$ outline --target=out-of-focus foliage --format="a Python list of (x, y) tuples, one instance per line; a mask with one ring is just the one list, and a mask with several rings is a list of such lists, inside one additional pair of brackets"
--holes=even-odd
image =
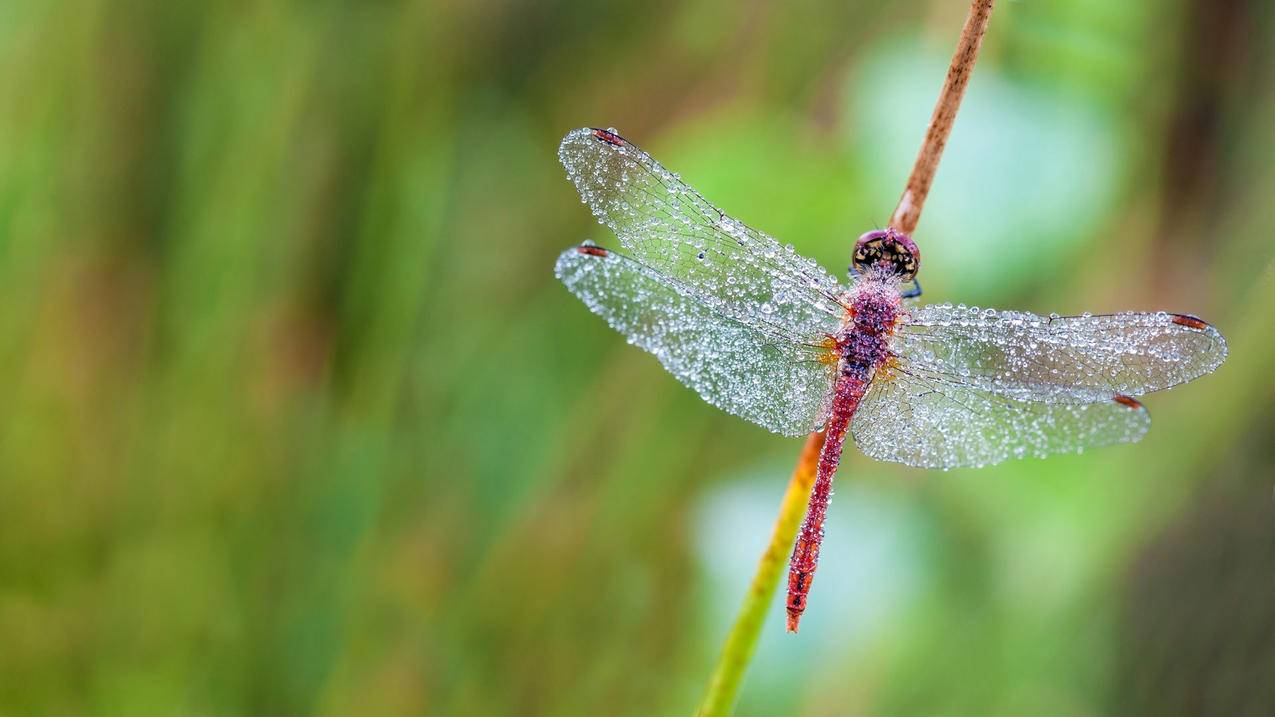
[[(555, 254), (583, 238), (605, 239), (555, 163), (558, 138), (577, 125), (616, 126), (723, 207), (842, 273), (853, 236), (887, 221), (927, 120), (965, 9), (955, 2), (655, 3), (19, 2), (0, 5), (0, 715), (685, 715), (692, 711), (767, 534), (799, 445), (712, 410), (585, 310), (551, 276)], [(770, 620), (738, 714), (1268, 714), (1275, 705), (1275, 511), (1272, 494), (1275, 206), (1275, 16), (1266, 2), (1001, 2), (919, 232), (927, 299), (1060, 312), (1163, 308), (1205, 315), (1231, 339), (1231, 358), (1216, 375), (1146, 401), (1157, 423), (1141, 445), (970, 472), (926, 473), (847, 456), (813, 601), (797, 638)]]

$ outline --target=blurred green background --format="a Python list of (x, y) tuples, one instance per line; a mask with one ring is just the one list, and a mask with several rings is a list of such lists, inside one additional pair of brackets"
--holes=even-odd
[[(556, 253), (585, 238), (607, 241), (556, 163), (557, 141), (572, 126), (615, 126), (724, 208), (843, 274), (853, 238), (887, 221), (916, 151), (965, 13), (966, 2), (444, 2), (15, 2), (0, 9), (0, 715), (690, 715), (767, 537), (800, 445), (713, 410), (590, 313), (551, 276)], [(926, 299), (1058, 313), (1158, 308), (1200, 314), (1229, 337), (1232, 358), (1214, 375), (1146, 401), (1157, 423), (1140, 445), (942, 474), (871, 462), (850, 449), (840, 475), (820, 574), (800, 636), (784, 635), (778, 595), (742, 695), (738, 715), (1257, 715), (1275, 711), (1275, 373), (1275, 280), (1275, 5), (1259, 1), (1001, 2), (919, 231)]]

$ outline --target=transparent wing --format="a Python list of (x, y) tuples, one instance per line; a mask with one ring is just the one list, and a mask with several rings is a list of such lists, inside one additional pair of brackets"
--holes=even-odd
[(805, 333), (836, 333), (845, 310), (838, 300), (844, 289), (819, 265), (723, 213), (644, 152), (610, 130), (581, 128), (566, 134), (558, 154), (570, 178), (597, 219), (616, 233), (624, 249), (637, 261), (684, 285), (696, 287), (702, 300), (718, 312), (754, 326), (761, 319), (780, 323)]
[(976, 467), (998, 463), (1011, 458), (1080, 452), (1087, 448), (1139, 441), (1151, 425), (1149, 415), (1138, 401), (1123, 395), (1092, 403), (1052, 403), (1016, 400), (973, 385), (957, 383), (943, 376), (899, 364), (878, 374), (853, 417), (852, 430), (857, 446), (871, 458), (929, 468)]
[(555, 273), (591, 310), (628, 337), (629, 342), (654, 354), (669, 372), (711, 404), (778, 433), (801, 436), (819, 426), (827, 415), (835, 364), (827, 350), (817, 344), (821, 337), (801, 337), (779, 326), (751, 326), (722, 314), (704, 301), (695, 289), (678, 283), (627, 257), (589, 244), (567, 250), (558, 258)]
[(919, 309), (897, 330), (891, 345), (893, 352), (905, 358), (914, 370), (938, 374), (1012, 398), (1085, 403), (1105, 401), (1115, 394), (1138, 395), (1183, 383), (1215, 370), (1226, 358), (1227, 346), (1219, 331), (1194, 316), (1161, 312), (1044, 317), (1028, 313), (932, 304)]

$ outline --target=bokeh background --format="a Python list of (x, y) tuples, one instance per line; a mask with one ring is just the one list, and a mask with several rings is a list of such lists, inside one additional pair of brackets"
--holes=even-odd
[[(606, 240), (555, 161), (558, 139), (576, 125), (615, 126), (727, 210), (842, 273), (856, 235), (887, 222), (919, 143), (967, 6), (964, 2), (424, 2), (2, 2), (0, 7), (0, 715), (690, 715), (766, 539), (800, 445), (713, 410), (594, 317), (551, 276), (557, 252), (586, 238)], [(1156, 424), (1142, 444), (976, 471), (929, 472), (873, 462), (850, 450), (838, 481), (823, 564), (800, 636), (784, 635), (777, 598), (739, 704), (738, 715), (1259, 715), (1275, 711), (1275, 328), (1275, 5), (1257, 0), (1001, 2), (919, 231), (927, 299), (1051, 312), (1165, 309), (1204, 315), (1231, 340), (1231, 358), (1216, 374), (1146, 401)]]

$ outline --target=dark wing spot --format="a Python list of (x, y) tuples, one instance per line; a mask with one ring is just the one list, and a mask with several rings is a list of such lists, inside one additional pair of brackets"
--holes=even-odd
[(1129, 396), (1121, 394), (1116, 394), (1113, 398), (1114, 401), (1131, 409), (1136, 410), (1144, 410), (1144, 406), (1137, 400)]
[(1209, 326), (1206, 322), (1194, 316), (1187, 314), (1173, 314), (1172, 323), (1196, 330), (1204, 330)]
[(624, 142), (619, 136), (609, 131), (601, 129), (593, 129), (592, 134), (599, 140), (615, 146), (623, 146)]

